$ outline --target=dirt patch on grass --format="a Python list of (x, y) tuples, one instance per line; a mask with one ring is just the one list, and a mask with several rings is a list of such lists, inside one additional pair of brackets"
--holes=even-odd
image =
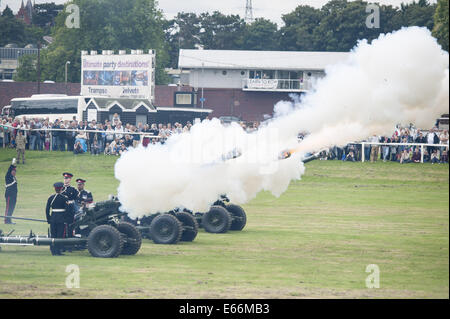
[(116, 291), (112, 296), (111, 292), (94, 289), (65, 289), (49, 287), (39, 287), (28, 285), (20, 285), (4, 287), (0, 291), (0, 298), (23, 298), (27, 299), (44, 298), (58, 299), (65, 298), (152, 298), (160, 299), (167, 298), (173, 298), (175, 299), (188, 297), (194, 299), (248, 299), (305, 299), (342, 298), (346, 299), (385, 298), (449, 298), (448, 291), (436, 292), (429, 292), (405, 290), (385, 289), (348, 289), (304, 287), (300, 286), (296, 288), (253, 287), (231, 286), (219, 288), (208, 288), (208, 283), (203, 283), (184, 289), (154, 288), (156, 289), (133, 288)]

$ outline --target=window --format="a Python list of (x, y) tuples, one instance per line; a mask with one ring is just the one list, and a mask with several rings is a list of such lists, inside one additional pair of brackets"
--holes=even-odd
[(192, 93), (182, 94), (178, 93), (180, 94), (176, 94), (175, 99), (175, 104), (178, 105), (192, 105)]
[(147, 115), (145, 114), (136, 114), (136, 125), (140, 124), (138, 123), (147, 124)]
[[(114, 125), (117, 123), (113, 123), (113, 118), (114, 114), (116, 114), (116, 113), (111, 113), (109, 115), (109, 121)], [(117, 113), (117, 115), (118, 120), (120, 121), (120, 114)]]
[(278, 71), (278, 78), (281, 79), (289, 79), (289, 71)]
[(272, 70), (263, 70), (262, 73), (262, 79), (274, 79), (275, 77), (274, 78), (275, 72)]
[(250, 70), (249, 73), (249, 78), (252, 79), (261, 79), (262, 77), (263, 71), (259, 70)]
[(11, 102), (12, 107), (16, 113), (16, 115), (27, 114), (50, 114), (63, 113), (67, 114), (72, 113), (77, 113), (78, 107), (78, 99), (50, 99), (46, 100), (42, 99), (25, 99)]

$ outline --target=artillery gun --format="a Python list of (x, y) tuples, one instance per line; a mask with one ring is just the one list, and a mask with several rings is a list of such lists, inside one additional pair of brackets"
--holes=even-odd
[(229, 203), (230, 201), (226, 195), (221, 195), (220, 199), (215, 202), (206, 213), (196, 212), (194, 216), (199, 226), (205, 229), (205, 231), (212, 233), (225, 233), (230, 230), (237, 231), (241, 231), (245, 227), (247, 220), (246, 214), (244, 210), (241, 206)]
[[(204, 213), (196, 212), (194, 216), (199, 226), (205, 229), (205, 231), (212, 233), (225, 233), (230, 230), (235, 231), (241, 231), (246, 226), (247, 218), (245, 211), (241, 206), (230, 203), (230, 201), (226, 195), (221, 195), (220, 199), (213, 204), (208, 212)], [(295, 150), (286, 150), (281, 152), (278, 158), (282, 160), (290, 157)], [(311, 161), (317, 159), (320, 153), (316, 153), (302, 159), (303, 164)]]
[(152, 240), (157, 244), (176, 244), (180, 241), (192, 242), (196, 238), (199, 226), (195, 218), (185, 210), (174, 210), (167, 213), (157, 213), (134, 220), (124, 217), (128, 222), (133, 224), (140, 232), (142, 237)]
[[(29, 236), (9, 236), (12, 234), (4, 235), (0, 230), (0, 245), (33, 245), (38, 246), (42, 245), (46, 246), (57, 245), (66, 249), (87, 249), (93, 257), (112, 258), (122, 255), (135, 255), (140, 249), (142, 240), (141, 235), (134, 225), (120, 219), (125, 213), (119, 212), (118, 208), (121, 204), (114, 198), (109, 200), (96, 203), (94, 207), (86, 209), (75, 215), (74, 223), (69, 226), (76, 231), (74, 237), (64, 238), (51, 238), (48, 236), (35, 235), (31, 230)], [(15, 219), (25, 219), (27, 218), (9, 217)], [(47, 222), (43, 220), (27, 219), (30, 220)]]
[[(198, 212), (194, 213), (188, 209), (176, 210), (163, 214), (155, 214), (132, 221), (141, 232), (143, 237), (150, 239), (159, 244), (175, 244), (180, 241), (193, 241), (198, 233), (198, 228), (204, 228), (206, 232), (215, 233), (225, 233), (230, 230), (235, 231), (242, 231), (246, 225), (247, 219), (245, 211), (241, 206), (231, 203), (226, 195), (221, 195), (219, 199), (211, 206), (208, 212)], [(286, 150), (280, 153), (278, 159), (282, 160), (290, 157), (296, 150)], [(318, 158), (319, 152), (302, 159), (303, 163), (309, 162)], [(241, 154), (236, 150), (225, 156), (225, 160), (236, 158)]]
[(182, 240), (188, 242), (194, 240), (198, 233), (198, 229), (202, 227), (208, 232), (213, 233), (224, 233), (230, 230), (240, 231), (246, 226), (246, 216), (245, 212), (240, 206), (232, 204), (227, 204), (230, 200), (224, 195), (213, 204), (208, 212), (204, 213), (194, 213), (187, 209), (176, 209), (166, 213), (158, 213), (143, 217), (136, 220), (125, 219), (136, 226), (141, 233), (142, 237), (152, 240), (157, 244), (175, 244)]

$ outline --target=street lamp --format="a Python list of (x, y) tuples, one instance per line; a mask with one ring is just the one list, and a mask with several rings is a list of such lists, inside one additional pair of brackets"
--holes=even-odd
[(203, 88), (204, 74), (204, 62), (202, 62), (202, 81), (201, 96), (201, 107), (203, 110), (204, 106), (204, 92)]
[(20, 52), (21, 51), (17, 50), (17, 67), (20, 67), (20, 60), (19, 62), (20, 56)]
[(66, 95), (67, 93), (67, 70), (68, 64), (70, 64), (70, 61), (66, 61), (65, 66), (65, 85)]
[(69, 63), (70, 65), (70, 61), (66, 61), (65, 66), (65, 82), (67, 86), (67, 67)]

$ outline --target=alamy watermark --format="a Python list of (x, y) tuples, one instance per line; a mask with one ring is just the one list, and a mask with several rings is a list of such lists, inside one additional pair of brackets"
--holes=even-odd
[(366, 273), (371, 273), (367, 277), (365, 281), (366, 287), (370, 289), (375, 288), (380, 288), (380, 270), (377, 264), (368, 264), (366, 268)]
[(380, 9), (378, 5), (374, 4), (368, 4), (366, 7), (366, 13), (370, 13), (367, 17), (365, 23), (367, 28), (371, 29), (376, 28), (380, 28)]
[(80, 10), (78, 6), (74, 4), (70, 4), (66, 7), (66, 11), (70, 14), (66, 17), (65, 24), (67, 28), (75, 28), (77, 29), (80, 28)]
[(68, 273), (68, 274), (65, 281), (66, 288), (72, 289), (73, 288), (80, 288), (80, 270), (78, 265), (74, 264), (69, 264), (66, 268), (65, 272)]

